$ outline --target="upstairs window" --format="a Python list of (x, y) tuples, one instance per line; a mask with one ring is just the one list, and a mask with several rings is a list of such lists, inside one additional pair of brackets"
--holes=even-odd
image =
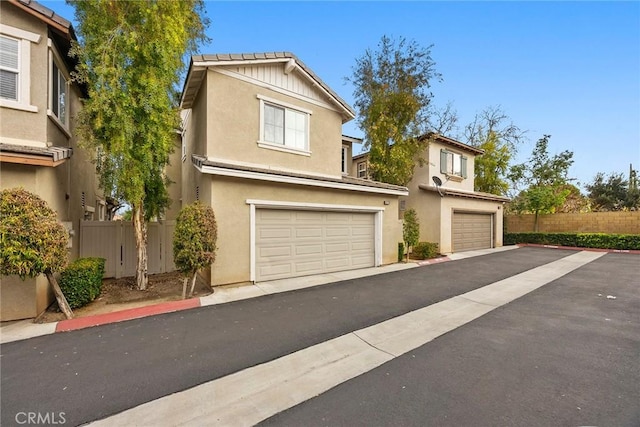
[(364, 179), (368, 178), (367, 163), (366, 161), (362, 161), (357, 164), (357, 168), (358, 178), (362, 178)]
[(19, 41), (5, 36), (0, 36), (0, 98), (18, 102), (19, 98), (19, 68), (20, 46)]
[(31, 104), (30, 88), (31, 84), (30, 78), (31, 48), (32, 43), (38, 44), (41, 39), (41, 35), (0, 23), (0, 106), (2, 107), (32, 112), (37, 112), (38, 108)]
[(68, 82), (63, 73), (54, 60), (52, 65), (51, 88), (51, 112), (63, 125), (67, 126), (68, 122)]
[(341, 170), (342, 174), (348, 174), (348, 165), (347, 163), (349, 159), (348, 160), (349, 147), (343, 144), (342, 149), (341, 166)]
[(441, 173), (451, 176), (455, 176), (463, 178), (467, 178), (467, 158), (460, 154), (456, 153), (446, 150), (441, 150)]
[(309, 121), (311, 113), (303, 109), (264, 97), (258, 96), (260, 100), (261, 115), (259, 146), (263, 148), (271, 148), (286, 151), (308, 153), (309, 149)]

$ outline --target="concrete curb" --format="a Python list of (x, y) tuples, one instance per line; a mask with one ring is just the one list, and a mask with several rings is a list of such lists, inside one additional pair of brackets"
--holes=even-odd
[(640, 250), (629, 250), (611, 249), (593, 248), (589, 248), (566, 246), (550, 245), (538, 244), (526, 243), (522, 243), (515, 246), (522, 247), (535, 247), (557, 249), (570, 250), (574, 250), (592, 252), (618, 253), (640, 254)]

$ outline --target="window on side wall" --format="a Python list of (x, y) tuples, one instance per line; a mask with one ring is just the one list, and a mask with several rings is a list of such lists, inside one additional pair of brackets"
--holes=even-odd
[(260, 96), (260, 115), (261, 119), (260, 128), (260, 139), (258, 143), (260, 147), (293, 152), (297, 154), (309, 154), (309, 124), (311, 112), (291, 105)]
[(441, 173), (451, 176), (454, 176), (463, 178), (467, 178), (467, 158), (460, 154), (446, 150), (441, 150)]
[(49, 115), (55, 117), (59, 125), (66, 129), (69, 127), (69, 76), (57, 51), (51, 46), (50, 55), (49, 96)]
[(18, 40), (0, 35), (0, 98), (17, 102), (19, 101), (19, 81), (20, 73), (19, 68), (20, 44)]
[(367, 162), (365, 161), (361, 162), (360, 162), (357, 164), (357, 168), (358, 178), (362, 178), (365, 179), (368, 177), (367, 170)]
[(341, 168), (342, 174), (348, 174), (348, 166), (347, 161), (348, 163), (348, 157), (349, 147), (343, 144), (342, 149), (341, 164)]
[(0, 28), (0, 106), (8, 108), (32, 112), (38, 112), (38, 107), (31, 105), (30, 88), (31, 84), (30, 77), (30, 60), (31, 44), (40, 42), (41, 36), (22, 29), (2, 24)]

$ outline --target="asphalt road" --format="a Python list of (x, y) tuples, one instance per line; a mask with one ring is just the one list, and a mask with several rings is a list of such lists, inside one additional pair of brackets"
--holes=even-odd
[(637, 255), (608, 254), (603, 257), (535, 291), (372, 371), (340, 385), (317, 397), (274, 416), (261, 424), (267, 426), (602, 426), (640, 426), (640, 269)]
[[(434, 303), (564, 257), (575, 252), (532, 248), (521, 249), (365, 278), (248, 300), (157, 316), (61, 334), (50, 335), (1, 345), (0, 421), (3, 426), (17, 425), (16, 414), (23, 412), (57, 413), (64, 412), (66, 425), (76, 425), (108, 416), (138, 405), (285, 355), (295, 351)], [(638, 268), (628, 264), (610, 270), (614, 278)], [(602, 258), (613, 261), (626, 259), (624, 255), (612, 254)], [(635, 288), (637, 296), (637, 276), (626, 278)], [(638, 355), (638, 336), (632, 343)], [(308, 404), (331, 395), (334, 389)], [(293, 412), (286, 412), (281, 416), (292, 416)], [(638, 380), (637, 370), (631, 379)], [(354, 381), (369, 377), (368, 373)], [(523, 349), (530, 345), (522, 341)], [(638, 256), (629, 256), (632, 262)], [(636, 299), (636, 326), (638, 315)]]

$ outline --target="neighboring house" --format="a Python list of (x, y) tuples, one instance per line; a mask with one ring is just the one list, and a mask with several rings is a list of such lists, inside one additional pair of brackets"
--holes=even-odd
[(407, 188), (349, 177), (353, 144), (361, 141), (342, 135), (342, 124), (354, 118), (354, 110), (293, 54), (278, 52), (234, 55), (200, 55), (192, 57), (181, 101), (184, 120), (182, 156), (182, 205), (198, 200), (213, 207), (218, 225), (218, 248), (216, 261), (207, 275), (212, 285), (261, 281), (388, 264), (397, 261), (397, 244), (401, 235), (401, 224), (397, 216), (399, 197), (408, 195)]
[[(70, 80), (70, 73), (76, 64), (67, 56), (71, 41), (76, 39), (70, 22), (34, 1), (20, 0), (2, 0), (0, 4), (0, 185), (2, 189), (21, 187), (38, 195), (48, 203), (71, 233), (69, 252), (71, 260), (78, 257), (78, 229), (80, 219), (105, 219), (107, 207), (98, 190), (95, 167), (78, 147), (74, 132), (74, 117), (80, 107), (81, 89)], [(0, 320), (34, 317), (45, 309), (52, 299), (46, 279), (42, 277), (24, 282), (3, 276)]]
[[(402, 216), (404, 210), (412, 208), (416, 210), (420, 224), (420, 240), (438, 243), (440, 253), (447, 254), (469, 250), (498, 247), (503, 246), (503, 223), (504, 205), (509, 199), (501, 196), (474, 191), (474, 171), (475, 157), (484, 153), (482, 150), (447, 137), (435, 134), (429, 134), (423, 137), (429, 140), (428, 148), (423, 155), (425, 162), (422, 166), (416, 165), (412, 179), (407, 186), (409, 190), (409, 196), (401, 199), (399, 216)], [(367, 153), (353, 156), (352, 176), (368, 177)], [(436, 185), (437, 180), (442, 185)]]

